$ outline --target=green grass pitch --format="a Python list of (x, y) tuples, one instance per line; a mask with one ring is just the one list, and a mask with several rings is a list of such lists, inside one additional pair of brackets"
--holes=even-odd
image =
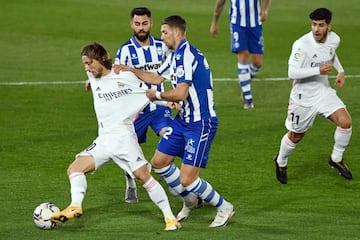
[[(86, 76), (80, 58), (80, 50), (86, 44), (96, 41), (101, 42), (114, 55), (119, 45), (130, 38), (132, 32), (129, 25), (129, 12), (135, 6), (147, 6), (152, 10), (154, 23), (153, 35), (160, 36), (160, 22), (166, 15), (181, 14), (188, 22), (187, 38), (205, 54), (212, 68), (214, 78), (236, 78), (236, 57), (229, 51), (228, 2), (219, 22), (220, 32), (216, 39), (210, 38), (209, 29), (215, 1), (203, 0), (164, 1), (156, 0), (110, 0), (106, 1), (88, 0), (2, 0), (0, 10), (0, 179), (0, 239), (235, 239), (358, 239), (360, 234), (359, 221), (360, 198), (359, 133), (360, 106), (358, 101), (359, 77), (360, 22), (358, 18), (360, 7), (357, 0), (272, 1), (268, 20), (264, 23), (265, 51), (264, 65), (253, 86), (255, 109), (250, 111), (243, 110), (237, 81), (218, 81), (214, 82), (216, 106), (220, 122), (219, 130), (212, 147), (208, 168), (201, 172), (201, 176), (208, 180), (223, 196), (235, 205), (237, 212), (226, 228), (210, 229), (208, 225), (216, 214), (216, 210), (208, 205), (194, 211), (179, 231), (165, 233), (162, 215), (139, 184), (139, 204), (128, 205), (123, 200), (125, 183), (122, 171), (113, 164), (109, 164), (94, 175), (88, 175), (88, 192), (83, 204), (84, 214), (81, 218), (62, 224), (58, 229), (50, 231), (39, 230), (33, 225), (32, 214), (36, 206), (42, 202), (51, 201), (61, 208), (66, 207), (70, 202), (69, 185), (66, 173), (67, 166), (73, 161), (74, 155), (90, 144), (97, 134), (97, 126), (90, 93), (85, 92), (83, 84), (71, 82), (85, 80)], [(350, 181), (344, 179), (326, 164), (333, 144), (334, 124), (319, 118), (289, 159), (288, 171), (289, 181), (287, 185), (280, 185), (276, 180), (272, 158), (278, 150), (280, 140), (286, 130), (284, 126), (291, 80), (273, 81), (267, 78), (287, 78), (287, 62), (293, 41), (310, 30), (309, 12), (318, 7), (327, 7), (333, 10), (333, 28), (342, 38), (338, 54), (348, 76), (345, 87), (337, 92), (347, 105), (353, 119), (353, 136), (344, 157), (355, 178)], [(150, 160), (158, 140), (150, 131), (148, 142), (142, 146), (146, 157)], [(175, 214), (182, 207), (181, 199), (168, 195)], [(42, 82), (46, 84), (30, 85), (18, 85), (19, 82)], [(67, 82), (70, 84), (48, 84), (50, 82)], [(164, 182), (155, 175), (166, 189)]]

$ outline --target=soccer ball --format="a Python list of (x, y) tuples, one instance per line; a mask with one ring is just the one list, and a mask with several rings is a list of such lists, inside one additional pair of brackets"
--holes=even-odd
[(50, 220), (51, 215), (60, 211), (60, 210), (55, 204), (48, 202), (44, 203), (43, 203), (36, 207), (35, 211), (34, 209), (33, 217), (35, 225), (39, 228), (48, 230), (53, 229), (57, 227), (57, 223)]

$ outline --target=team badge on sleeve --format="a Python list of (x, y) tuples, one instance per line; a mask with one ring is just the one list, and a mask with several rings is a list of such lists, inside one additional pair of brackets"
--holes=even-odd
[(300, 60), (302, 56), (300, 55), (302, 54), (298, 52), (293, 55), (293, 60), (297, 61), (301, 61)]
[(184, 76), (184, 69), (183, 65), (181, 65), (177, 67), (176, 71), (176, 75), (179, 79), (180, 78)]

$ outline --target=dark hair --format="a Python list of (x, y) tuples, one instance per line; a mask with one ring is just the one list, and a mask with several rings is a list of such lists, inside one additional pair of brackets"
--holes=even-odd
[(312, 12), (311, 12), (309, 16), (311, 20), (325, 20), (326, 23), (329, 24), (331, 23), (332, 17), (332, 13), (329, 9), (325, 8), (320, 8), (316, 9)]
[(138, 8), (134, 8), (131, 12), (130, 15), (132, 19), (134, 16), (135, 15), (141, 16), (146, 15), (150, 18), (151, 18), (151, 12), (148, 8), (144, 7), (136, 7)]
[(185, 33), (186, 29), (186, 21), (180, 16), (174, 15), (166, 18), (162, 21), (161, 25), (165, 25), (164, 24), (168, 25), (172, 28), (174, 27), (180, 29), (182, 33)]
[(81, 52), (81, 56), (86, 56), (91, 60), (95, 60), (100, 61), (98, 62), (106, 68), (109, 69), (113, 68), (112, 67), (112, 61), (108, 52), (107, 51), (101, 44), (95, 42), (93, 43), (88, 45), (83, 48)]

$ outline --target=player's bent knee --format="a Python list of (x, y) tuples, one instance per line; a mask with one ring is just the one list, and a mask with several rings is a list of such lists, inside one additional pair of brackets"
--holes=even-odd
[(305, 135), (305, 133), (298, 133), (290, 132), (288, 135), (289, 139), (294, 143), (296, 144), (296, 143), (300, 142)]
[(70, 164), (67, 170), (67, 173), (69, 177), (71, 173), (76, 172), (81, 172), (86, 173), (95, 171), (95, 162), (93, 157), (91, 156), (79, 156)]
[(340, 127), (344, 129), (348, 129), (352, 127), (352, 121), (350, 117), (348, 116), (349, 117), (345, 117), (339, 118), (338, 127)]
[(134, 175), (138, 180), (141, 184), (145, 184), (150, 178), (151, 176), (148, 170), (147, 165), (144, 165), (132, 173), (134, 174)]
[(351, 121), (346, 121), (348, 122), (343, 122), (338, 126), (344, 129), (348, 129), (352, 127), (352, 125)]

